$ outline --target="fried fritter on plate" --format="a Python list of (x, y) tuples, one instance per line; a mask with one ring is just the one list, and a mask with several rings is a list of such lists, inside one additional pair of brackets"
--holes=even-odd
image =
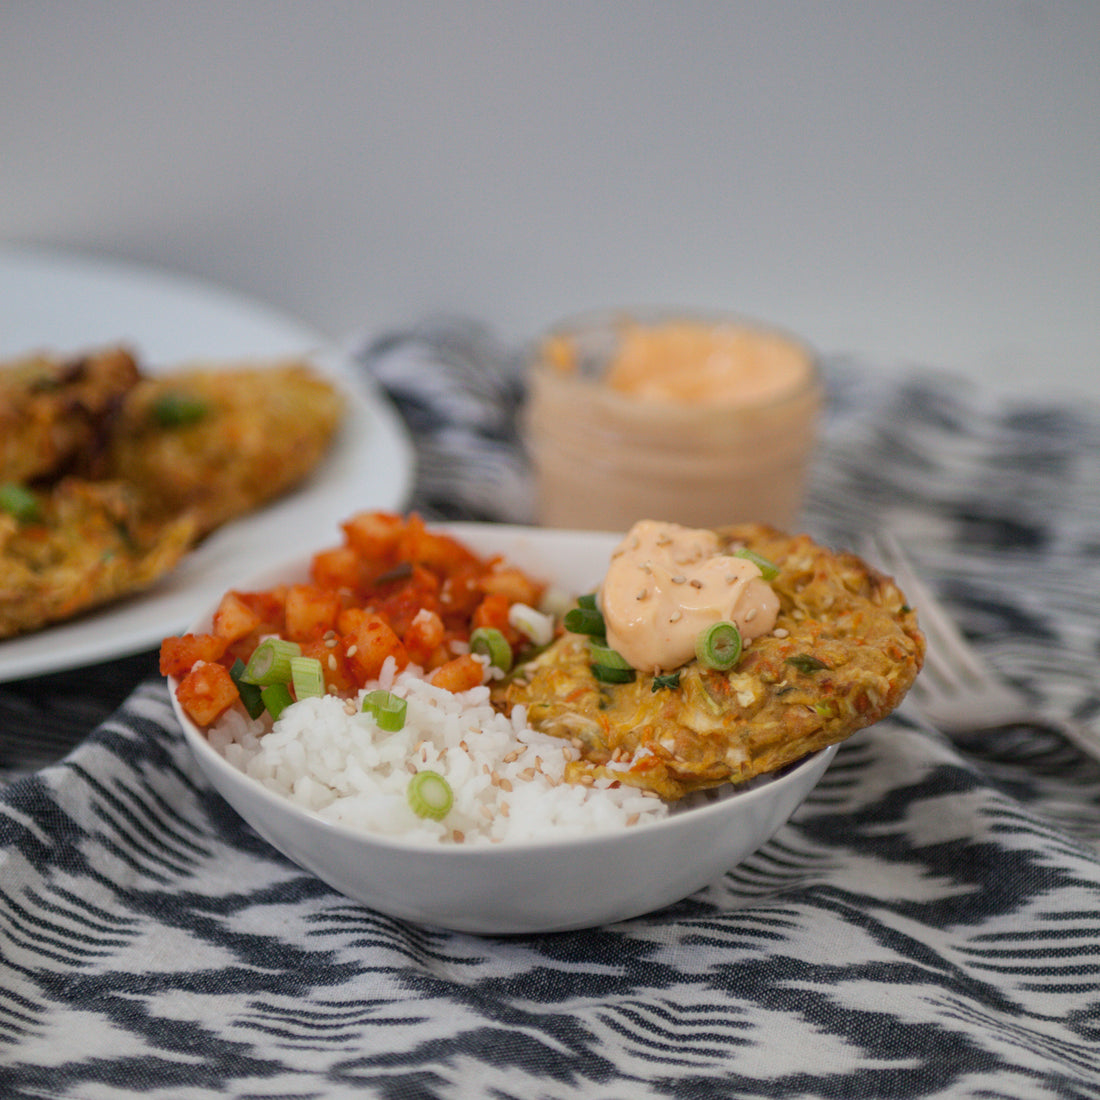
[(116, 482), (65, 478), (50, 489), (35, 493), (35, 513), (22, 519), (0, 511), (0, 638), (27, 633), (147, 587), (173, 568), (194, 542), (195, 526), (191, 517), (183, 516), (166, 523), (150, 523), (143, 514), (142, 502), (129, 486)]
[(105, 465), (107, 476), (127, 482), (144, 499), (149, 516), (162, 519), (186, 513), (192, 515), (199, 536), (278, 497), (305, 479), (318, 464), (332, 442), (343, 415), (343, 401), (335, 387), (304, 365), (293, 362), (267, 367), (248, 366), (187, 369), (144, 379), (128, 394), (109, 444)]
[(58, 477), (79, 463), (84, 470), (94, 470), (126, 394), (137, 384), (141, 373), (132, 354), (118, 347), (65, 358), (45, 354), (31, 355), (0, 366), (0, 484), (23, 483)]
[(732, 670), (716, 671), (693, 660), (655, 682), (655, 673), (638, 670), (632, 683), (605, 683), (595, 677), (586, 638), (566, 632), (498, 689), (497, 700), (506, 708), (525, 704), (532, 727), (575, 741), (582, 753), (569, 778), (603, 776), (653, 791), (669, 801), (702, 789), (743, 781), (781, 769), (882, 719), (899, 705), (923, 664), (925, 644), (913, 610), (895, 583), (852, 554), (834, 554), (804, 535), (793, 537), (760, 525), (742, 525), (718, 531), (722, 548), (748, 547), (779, 567), (771, 585), (780, 603), (774, 630), (753, 640)]
[[(184, 553), (216, 528), (267, 503), (304, 481), (329, 451), (344, 416), (344, 401), (337, 387), (302, 362), (211, 364), (146, 377), (128, 350), (113, 349), (72, 358), (32, 356), (0, 368), (0, 526), (0, 639), (40, 628), (147, 587), (175, 566)], [(4, 503), (13, 495), (34, 502), (29, 513)]]

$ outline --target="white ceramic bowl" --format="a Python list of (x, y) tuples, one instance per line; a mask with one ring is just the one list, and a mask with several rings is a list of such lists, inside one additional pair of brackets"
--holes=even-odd
[[(219, 756), (175, 702), (175, 680), (169, 680), (172, 702), (198, 764), (213, 786), (262, 837), (299, 865), (350, 898), (393, 917), (477, 934), (524, 934), (590, 927), (628, 919), (676, 902), (717, 879), (756, 850), (782, 826), (818, 782), (835, 753), (835, 746), (813, 755), (777, 777), (765, 777), (744, 788), (728, 788), (721, 799), (693, 808), (675, 810), (661, 821), (575, 839), (488, 846), (428, 846), (361, 832), (327, 822), (263, 787)], [(504, 554), (510, 561), (574, 594), (592, 590), (602, 577), (617, 535), (475, 524), (439, 524), (478, 552)], [(240, 587), (260, 588), (306, 576), (308, 557), (259, 577), (243, 578)], [(208, 630), (213, 609), (209, 608), (190, 629)]]

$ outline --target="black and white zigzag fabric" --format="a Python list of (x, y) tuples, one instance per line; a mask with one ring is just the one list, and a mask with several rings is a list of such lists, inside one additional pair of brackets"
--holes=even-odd
[[(1052, 1100), (1100, 1096), (1100, 767), (1051, 734), (1026, 729), (956, 744), (905, 715), (851, 738), (806, 803), (768, 845), (705, 890), (665, 910), (612, 927), (539, 937), (480, 938), (403, 924), (349, 902), (280, 856), (249, 830), (202, 780), (176, 730), (164, 685), (150, 677), (64, 760), (10, 783), (0, 795), (0, 1097), (175, 1100), (369, 1098), (380, 1100), (627, 1100), (993, 1098)], [(1100, 719), (1100, 409), (1011, 404), (932, 371), (886, 372), (829, 362), (830, 408), (805, 514), (805, 527), (825, 540), (849, 541), (882, 524), (903, 536), (924, 572), (991, 660), (1057, 710), (1094, 726)], [(426, 514), (522, 520), (526, 472), (513, 427), (520, 391), (508, 356), (475, 326), (439, 323), (372, 343), (360, 356), (415, 426), (422, 464), (415, 505)]]

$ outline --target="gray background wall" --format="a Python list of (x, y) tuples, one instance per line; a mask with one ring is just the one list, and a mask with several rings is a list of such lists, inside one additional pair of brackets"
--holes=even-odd
[(340, 340), (446, 309), (484, 318), (507, 338), (522, 337), (567, 311), (617, 303), (666, 301), (729, 308), (797, 328), (826, 351), (852, 351), (882, 363), (923, 362), (971, 374), (1003, 389), (1100, 391), (1100, 3), (939, 1), (528, 3), (485, 0), (265, 3), (9, 0), (0, 5), (0, 240), (92, 249), (197, 275), (260, 297)]

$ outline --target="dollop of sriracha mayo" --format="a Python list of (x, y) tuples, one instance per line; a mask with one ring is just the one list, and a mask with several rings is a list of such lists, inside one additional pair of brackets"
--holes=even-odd
[(723, 552), (717, 535), (711, 531), (644, 519), (635, 524), (616, 548), (599, 592), (599, 603), (605, 622), (608, 645), (619, 652), (634, 668), (655, 672), (679, 667), (695, 658), (695, 642), (699, 633), (718, 621), (733, 621), (748, 641), (773, 630), (779, 607), (779, 600), (755, 563)]

